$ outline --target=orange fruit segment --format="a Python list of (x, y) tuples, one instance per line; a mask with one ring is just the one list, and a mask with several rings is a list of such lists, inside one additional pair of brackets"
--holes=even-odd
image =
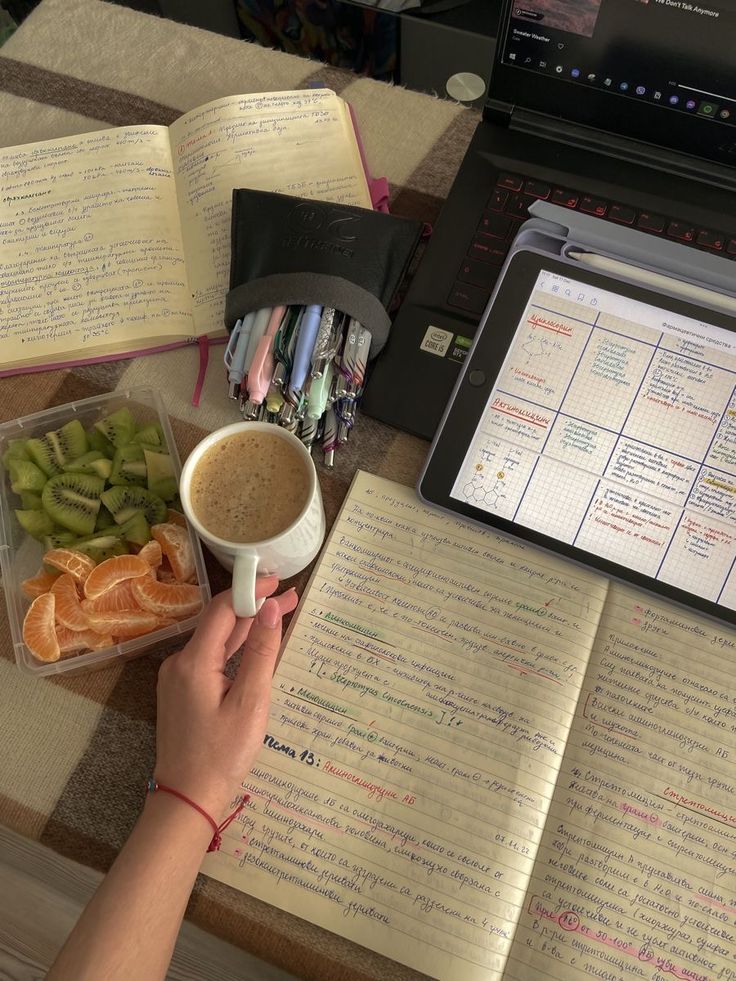
[(163, 554), (160, 544), (154, 539), (152, 539), (142, 547), (137, 556), (144, 559), (150, 565), (152, 569), (157, 569), (162, 564)]
[(174, 574), (178, 582), (185, 583), (194, 580), (195, 574), (194, 554), (187, 528), (171, 523), (162, 523), (151, 527), (151, 535), (160, 545), (163, 553), (168, 559)]
[[(140, 610), (140, 605), (132, 592), (132, 584), (137, 580), (133, 579), (126, 579), (94, 599), (84, 599), (81, 603), (82, 608), (85, 613), (114, 613), (129, 610)], [(149, 574), (140, 578), (150, 578)]]
[(43, 562), (71, 575), (78, 583), (84, 583), (95, 567), (94, 561), (88, 556), (75, 550), (63, 548), (47, 551), (43, 557)]
[(95, 599), (125, 580), (149, 574), (150, 564), (139, 556), (126, 554), (112, 557), (103, 561), (93, 569), (85, 581), (84, 590), (87, 599)]
[(21, 589), (28, 598), (33, 599), (48, 592), (61, 573), (57, 570), (51, 572), (41, 568), (36, 575), (21, 582)]
[(49, 592), (34, 599), (25, 617), (23, 627), (23, 639), (32, 654), (41, 661), (52, 662), (60, 658), (61, 653), (55, 630), (55, 598), (53, 593)]
[(167, 511), (167, 522), (186, 528), (187, 526), (185, 515), (176, 509), (169, 508)]
[(79, 631), (71, 630), (66, 627), (57, 625), (56, 632), (61, 654), (76, 653), (81, 651), (102, 649), (114, 645), (114, 638), (110, 635), (106, 636), (96, 633), (90, 629)]
[(178, 619), (190, 616), (199, 611), (202, 606), (202, 599), (199, 587), (184, 583), (167, 584), (150, 578), (141, 578), (133, 582), (132, 590), (141, 607), (163, 617), (171, 617)]
[(133, 638), (157, 630), (161, 625), (160, 618), (152, 612), (141, 610), (126, 610), (117, 612), (88, 613), (91, 629), (100, 634), (111, 635), (117, 640), (123, 640)]
[(53, 584), (50, 591), (55, 595), (55, 618), (58, 623), (74, 631), (88, 630), (89, 624), (86, 614), (80, 605), (80, 601), (75, 580), (70, 573), (63, 573)]

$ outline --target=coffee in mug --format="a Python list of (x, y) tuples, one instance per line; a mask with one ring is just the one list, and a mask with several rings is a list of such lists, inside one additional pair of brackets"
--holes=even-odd
[(208, 531), (219, 538), (238, 543), (257, 542), (272, 538), (285, 530), (297, 519), (308, 503), (310, 488), (310, 475), (302, 456), (292, 444), (270, 431), (243, 429), (215, 443), (204, 452), (192, 473), (189, 490), (192, 510), (199, 521)]
[(256, 576), (274, 574), (284, 579), (302, 571), (318, 555), (326, 530), (324, 510), (314, 462), (306, 448), (296, 436), (273, 424), (258, 422), (242, 422), (227, 426), (210, 434), (196, 446), (184, 464), (179, 487), (183, 509), (188, 520), (202, 541), (225, 568), (232, 569), (233, 609), (238, 617), (253, 617), (260, 604), (255, 597)]

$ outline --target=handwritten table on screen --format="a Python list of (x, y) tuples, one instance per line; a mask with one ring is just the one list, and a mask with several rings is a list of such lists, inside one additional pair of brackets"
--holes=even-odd
[(261, 757), (244, 786), (252, 801), (203, 868), (207, 874), (435, 977), (461, 980), (589, 977), (593, 968), (623, 977), (715, 978), (734, 950), (736, 831), (733, 763), (736, 696), (720, 693), (736, 636), (556, 558), (426, 508), (409, 488), (358, 472), (292, 626), (276, 676), (269, 727)]

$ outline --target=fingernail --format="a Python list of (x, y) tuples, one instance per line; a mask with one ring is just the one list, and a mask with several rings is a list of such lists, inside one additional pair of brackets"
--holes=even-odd
[(281, 620), (281, 613), (279, 605), (274, 599), (270, 598), (265, 600), (257, 614), (256, 620), (259, 625), (272, 629), (277, 627)]

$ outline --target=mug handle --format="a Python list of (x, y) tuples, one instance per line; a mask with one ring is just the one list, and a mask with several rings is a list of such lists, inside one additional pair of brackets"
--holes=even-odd
[(240, 618), (250, 618), (255, 616), (263, 601), (256, 600), (255, 593), (256, 574), (259, 559), (257, 555), (241, 553), (235, 556), (233, 568), (232, 583), (233, 607), (236, 616)]

